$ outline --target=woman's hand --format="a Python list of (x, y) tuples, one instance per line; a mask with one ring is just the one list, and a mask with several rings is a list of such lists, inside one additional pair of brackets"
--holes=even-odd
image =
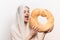
[(44, 32), (44, 33), (48, 33), (52, 31), (53, 29), (53, 27), (51, 27), (51, 28)]
[[(38, 30), (40, 29), (36, 26), (38, 25), (33, 26), (33, 28), (34, 30), (40, 32)], [(53, 28), (52, 26), (51, 28), (44, 32), (46, 33), (50, 32), (54, 29)]]
[(37, 33), (37, 31), (33, 29), (30, 31), (30, 34), (31, 36), (35, 36)]
[(37, 35), (37, 31), (32, 29), (31, 30), (28, 36), (27, 36), (25, 40), (30, 40)]
[(50, 32), (52, 31), (54, 27), (52, 27), (47, 31)]

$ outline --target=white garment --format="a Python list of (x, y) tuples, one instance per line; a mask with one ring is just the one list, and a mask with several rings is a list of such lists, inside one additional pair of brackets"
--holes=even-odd
[[(21, 30), (25, 32), (24, 33), (20, 32), (19, 31), (17, 27), (15, 26), (17, 25), (13, 25), (12, 28), (12, 40), (23, 40), (28, 36), (30, 31), (29, 27), (27, 27), (25, 31), (23, 30)], [(34, 38), (30, 40), (37, 40), (37, 36)]]
[[(30, 31), (29, 24), (27, 24), (27, 27), (25, 31), (24, 26), (24, 18), (22, 17), (24, 17), (23, 13), (24, 15), (23, 10), (23, 6), (22, 6), (18, 8), (17, 16), (17, 20), (15, 21), (19, 21), (12, 25), (11, 31), (12, 39), (13, 40), (25, 40), (25, 38), (29, 35)], [(37, 36), (31, 39), (32, 40), (37, 40)], [(18, 25), (19, 23), (19, 27)]]

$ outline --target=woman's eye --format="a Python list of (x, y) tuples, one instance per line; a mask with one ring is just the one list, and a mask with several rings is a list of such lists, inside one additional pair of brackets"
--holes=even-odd
[(26, 11), (23, 12), (26, 13)]
[(24, 10), (24, 13), (29, 13), (29, 11)]
[(29, 11), (26, 12), (31, 13)]

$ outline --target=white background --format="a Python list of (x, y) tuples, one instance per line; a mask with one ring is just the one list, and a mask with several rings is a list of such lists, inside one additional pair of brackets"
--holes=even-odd
[(17, 9), (17, 7), (21, 4), (26, 4), (30, 6), (28, 7), (32, 8), (29, 10), (33, 11), (31, 10), (37, 7), (40, 8), (42, 8), (47, 9), (51, 11), (53, 15), (55, 20), (54, 23), (54, 28), (52, 32), (47, 34), (45, 38), (45, 40), (60, 40), (60, 17), (59, 19), (60, 15), (59, 16), (60, 12), (60, 1), (58, 0), (0, 0), (0, 40), (10, 40), (11, 36), (10, 35), (10, 30), (11, 26), (14, 22), (15, 20), (15, 16)]

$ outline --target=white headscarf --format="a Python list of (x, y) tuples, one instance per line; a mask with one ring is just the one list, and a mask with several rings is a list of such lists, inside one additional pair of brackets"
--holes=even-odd
[[(23, 31), (24, 29), (24, 6), (22, 5), (20, 5), (17, 10), (16, 17), (16, 22), (12, 27), (12, 34), (11, 32), (12, 36), (12, 40), (16, 39), (17, 40), (21, 40), (19, 39), (23, 40), (23, 37), (20, 37), (24, 35), (21, 35), (25, 32)], [(18, 32), (22, 31), (21, 32), (21, 33)], [(14, 37), (15, 37), (15, 38), (14, 39)]]
[(21, 5), (18, 7), (17, 14), (17, 22), (19, 25), (19, 27), (22, 27), (19, 29), (24, 30), (22, 28), (24, 28), (24, 9), (23, 5)]
[[(21, 32), (21, 34), (23, 37), (24, 40), (24, 35), (25, 35), (28, 34), (29, 30), (29, 23), (27, 23), (27, 32), (24, 31), (24, 9), (26, 5), (20, 5), (18, 8), (17, 13), (17, 17), (16, 15), (17, 20), (17, 24), (20, 26), (18, 26)], [(24, 33), (25, 33), (26, 34), (24, 34)]]

